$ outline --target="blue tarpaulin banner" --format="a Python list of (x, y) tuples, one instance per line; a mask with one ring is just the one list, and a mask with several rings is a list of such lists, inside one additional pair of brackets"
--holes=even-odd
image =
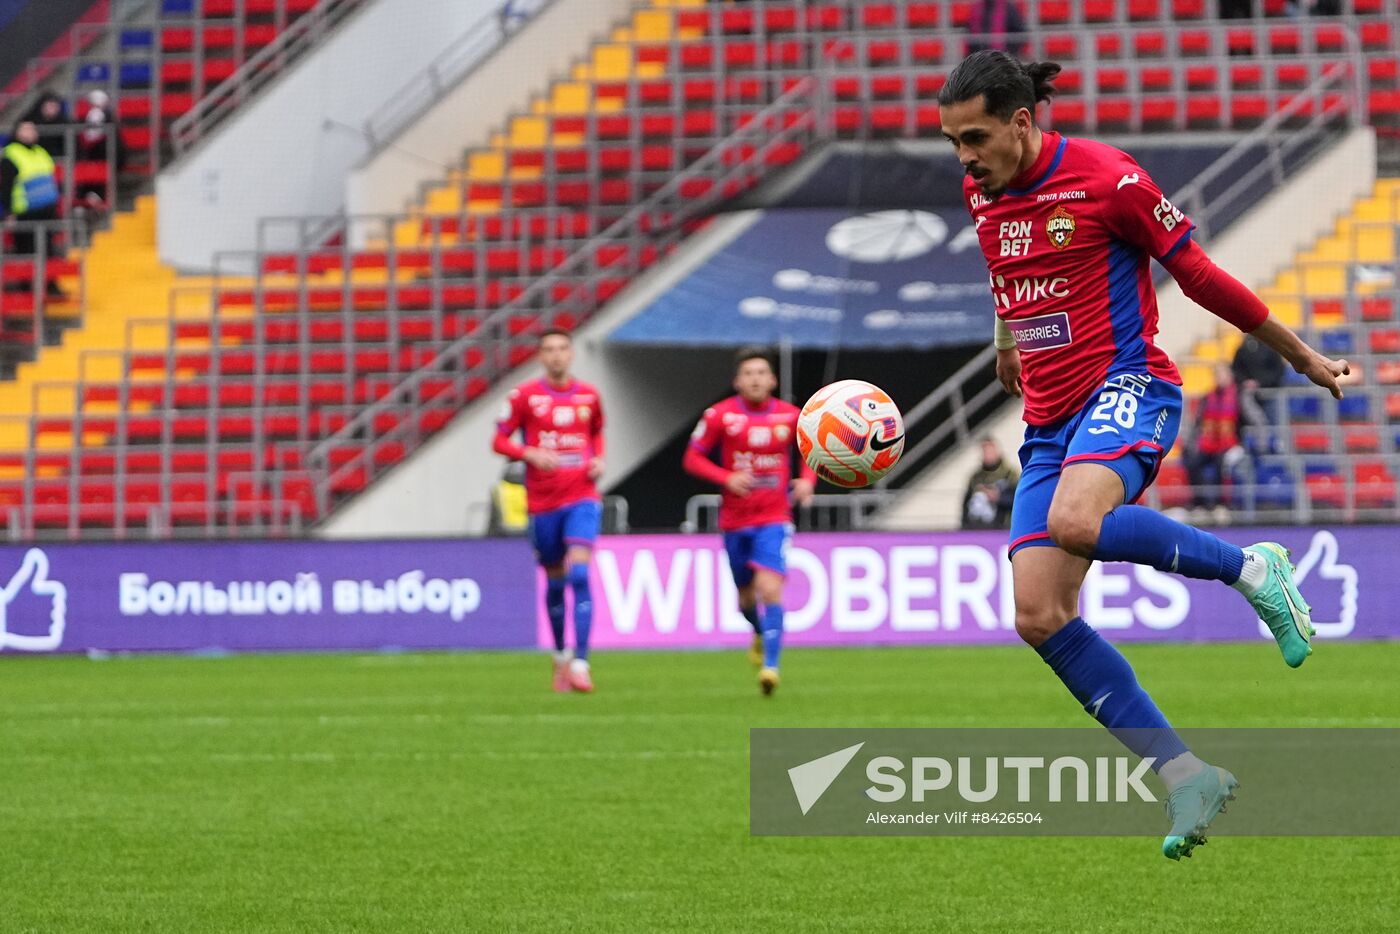
[(960, 207), (858, 212), (843, 208), (778, 209), (764, 212), (755, 223), (652, 304), (612, 333), (613, 341), (681, 345), (791, 342), (795, 347), (922, 348), (985, 343), (992, 333), (993, 310), (986, 270), (969, 215)]

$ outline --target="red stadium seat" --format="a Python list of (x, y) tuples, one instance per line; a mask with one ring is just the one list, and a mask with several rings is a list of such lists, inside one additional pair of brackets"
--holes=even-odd
[(1390, 508), (1396, 504), (1396, 478), (1391, 472), (1387, 463), (1383, 461), (1363, 461), (1356, 464), (1354, 474), (1356, 507), (1365, 509)]
[(1350, 427), (1344, 430), (1343, 445), (1346, 452), (1352, 454), (1358, 454), (1377, 453), (1380, 449), (1380, 434), (1378, 430), (1372, 427)]
[(1173, 97), (1152, 97), (1141, 100), (1140, 121), (1145, 124), (1175, 124), (1177, 117), (1177, 100)]
[(1090, 23), (1105, 23), (1115, 21), (1118, 15), (1118, 0), (1084, 0), (1081, 9), (1084, 21)]
[(1374, 296), (1361, 299), (1359, 304), (1362, 320), (1370, 322), (1381, 321), (1390, 321), (1395, 319), (1395, 309), (1393, 300), (1387, 296)]
[(1293, 431), (1292, 442), (1293, 449), (1298, 453), (1307, 454), (1327, 453), (1331, 451), (1332, 441), (1329, 433), (1325, 428), (1311, 427), (1295, 427)]
[(1220, 100), (1213, 96), (1193, 96), (1188, 98), (1186, 109), (1186, 120), (1191, 126), (1216, 125), (1220, 122), (1222, 110)]

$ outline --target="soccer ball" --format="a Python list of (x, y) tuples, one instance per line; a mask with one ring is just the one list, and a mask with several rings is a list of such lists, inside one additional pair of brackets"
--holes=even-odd
[(816, 392), (802, 408), (797, 425), (796, 438), (800, 454), (824, 481), (845, 488), (858, 488), (868, 486), (889, 471), (899, 460), (903, 452), (905, 432), (901, 414), (889, 395), (872, 384), (859, 380), (842, 380), (826, 386)]

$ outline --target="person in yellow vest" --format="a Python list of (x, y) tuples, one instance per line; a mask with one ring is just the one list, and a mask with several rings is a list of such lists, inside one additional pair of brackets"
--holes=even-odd
[[(23, 255), (37, 252), (37, 231), (19, 222), (57, 220), (60, 200), (54, 160), (39, 143), (37, 128), (33, 122), (25, 120), (17, 123), (10, 143), (4, 147), (0, 167), (0, 217), (11, 234), (14, 253)], [(48, 235), (48, 255), (56, 256), (54, 233), (51, 229)]]

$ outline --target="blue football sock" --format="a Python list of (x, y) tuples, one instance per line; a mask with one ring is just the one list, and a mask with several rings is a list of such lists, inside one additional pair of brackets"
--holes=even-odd
[(1076, 617), (1037, 649), (1042, 658), (1053, 670), (1080, 704), (1130, 750), (1141, 757), (1155, 756), (1154, 770), (1188, 749), (1144, 689), (1140, 686), (1128, 661), (1081, 618)]
[(556, 652), (563, 652), (565, 645), (565, 590), (566, 580), (562, 577), (548, 577), (546, 588), (546, 608), (555, 646)]
[(1103, 519), (1095, 552), (1092, 556), (1095, 560), (1131, 562), (1197, 579), (1217, 580), (1231, 585), (1238, 580), (1244, 563), (1244, 555), (1241, 549), (1211, 534), (1176, 521), (1147, 507), (1124, 505), (1109, 512)]
[(588, 656), (592, 614), (593, 609), (589, 581), (589, 568), (587, 564), (572, 564), (568, 572), (568, 580), (573, 593), (573, 617), (575, 640), (575, 657), (582, 660), (587, 660)]
[(762, 623), (760, 619), (759, 610), (756, 604), (748, 607), (740, 607), (742, 615), (750, 624), (755, 634), (762, 635)]
[(784, 619), (784, 611), (782, 605), (768, 605), (763, 608), (762, 618), (763, 622), (762, 632), (763, 642), (764, 667), (778, 668), (781, 650)]

